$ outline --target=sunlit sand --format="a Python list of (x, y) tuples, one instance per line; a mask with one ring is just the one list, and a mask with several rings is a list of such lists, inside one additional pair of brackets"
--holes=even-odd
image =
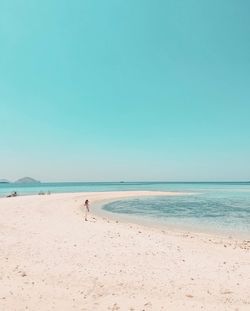
[(83, 203), (87, 197), (90, 201), (90, 205), (101, 200), (143, 195), (172, 195), (171, 193), (153, 192), (98, 192), (85, 194), (56, 194), (41, 196), (28, 196), (0, 199), (0, 263), (1, 267), (0, 278), (0, 310), (19, 310), (165, 310), (250, 310), (249, 284), (250, 280), (250, 242), (203, 234), (165, 230), (132, 223), (121, 222), (116, 214), (111, 218), (106, 215), (93, 214), (93, 208), (88, 221), (84, 222)]

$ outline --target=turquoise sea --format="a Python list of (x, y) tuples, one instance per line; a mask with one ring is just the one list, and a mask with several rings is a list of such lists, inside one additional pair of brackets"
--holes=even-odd
[(42, 192), (60, 193), (64, 192), (113, 191), (148, 190), (159, 191), (174, 191), (187, 193), (187, 195), (182, 196), (135, 198), (124, 199), (107, 203), (102, 207), (106, 211), (115, 214), (131, 216), (134, 220), (147, 220), (167, 226), (177, 226), (187, 229), (196, 229), (200, 231), (212, 232), (216, 232), (240, 236), (250, 239), (250, 183), (246, 182), (182, 182), (94, 182), (85, 182), (83, 183), (55, 183), (29, 184), (0, 184), (0, 196), (5, 196), (13, 191), (17, 191), (19, 195), (35, 194)]

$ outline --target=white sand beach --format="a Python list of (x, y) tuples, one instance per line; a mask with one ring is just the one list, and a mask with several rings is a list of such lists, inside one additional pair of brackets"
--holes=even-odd
[(112, 217), (90, 214), (89, 221), (84, 222), (83, 203), (87, 197), (91, 204), (99, 200), (112, 199), (130, 196), (172, 194), (157, 192), (97, 192), (93, 193), (79, 193), (26, 196), (0, 199), (0, 311), (47, 310), (127, 310), (157, 310), (250, 310), (250, 241), (239, 240), (205, 234), (164, 230), (132, 223), (121, 222), (116, 214)]

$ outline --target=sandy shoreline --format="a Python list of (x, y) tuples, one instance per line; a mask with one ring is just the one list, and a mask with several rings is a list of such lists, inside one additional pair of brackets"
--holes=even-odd
[[(69, 193), (41, 196), (28, 196), (0, 199), (0, 267), (0, 310), (146, 310), (250, 310), (249, 286), (250, 282), (250, 243), (246, 241), (230, 239), (203, 234), (166, 231), (135, 224), (125, 223), (96, 214), (89, 222), (84, 222), (81, 204), (86, 197), (85, 193)], [(131, 192), (102, 192), (88, 193), (87, 197), (92, 202), (131, 196), (172, 194), (163, 192), (135, 191)]]

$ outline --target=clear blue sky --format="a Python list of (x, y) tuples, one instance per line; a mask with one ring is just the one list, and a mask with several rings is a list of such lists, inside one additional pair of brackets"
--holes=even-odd
[(98, 0), (46, 0), (40, 1), (0, 0), (0, 178), (14, 179), (28, 175), (45, 181), (132, 180), (250, 180), (250, 1), (244, 0), (177, 1), (173, 0)]

